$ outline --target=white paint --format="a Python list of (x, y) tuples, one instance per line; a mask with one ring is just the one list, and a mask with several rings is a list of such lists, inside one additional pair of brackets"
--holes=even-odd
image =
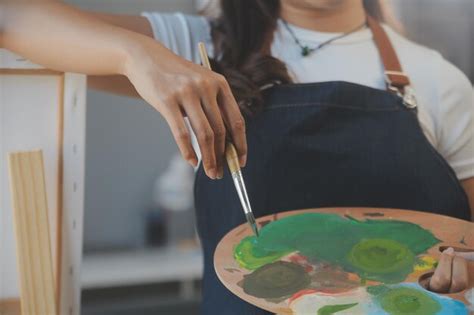
[(317, 292), (303, 295), (292, 301), (289, 305), (294, 315), (315, 315), (319, 309), (325, 306), (332, 305), (351, 304), (356, 303), (358, 304), (348, 309), (337, 312), (338, 315), (360, 315), (369, 314), (371, 305), (370, 301), (371, 299), (365, 288), (366, 287), (361, 287), (342, 293), (330, 294), (321, 292)]
[(468, 307), (470, 310), (474, 312), (474, 288), (472, 288), (465, 293), (465, 297), (469, 304)]

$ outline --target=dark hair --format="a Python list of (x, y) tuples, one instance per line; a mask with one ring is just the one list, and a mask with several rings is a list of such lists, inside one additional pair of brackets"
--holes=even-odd
[[(279, 16), (280, 0), (221, 0), (221, 14), (212, 24), (212, 33), (216, 58), (212, 62), (213, 69), (226, 77), (241, 108), (245, 113), (250, 114), (258, 112), (263, 107), (262, 88), (276, 82), (285, 83), (291, 82), (286, 66), (283, 62), (271, 56), (270, 51), (273, 35)], [(377, 19), (382, 20), (382, 10), (378, 0), (363, 0), (365, 9), (369, 14)]]

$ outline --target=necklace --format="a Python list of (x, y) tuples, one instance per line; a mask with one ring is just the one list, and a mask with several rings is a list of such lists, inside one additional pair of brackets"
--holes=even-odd
[(282, 20), (285, 27), (297, 45), (300, 47), (302, 56), (305, 57), (319, 50), (329, 44), (335, 41), (348, 36), (353, 33), (357, 31), (366, 27), (366, 22), (349, 31), (342, 34), (329, 39), (321, 43), (315, 47), (310, 47), (301, 43), (294, 32), (285, 20)]

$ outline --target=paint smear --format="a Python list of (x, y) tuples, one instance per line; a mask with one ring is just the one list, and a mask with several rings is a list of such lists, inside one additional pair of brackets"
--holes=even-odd
[(376, 299), (383, 310), (392, 315), (413, 314), (427, 315), (432, 314), (437, 314), (441, 309), (440, 303), (435, 299), (421, 290), (416, 290), (418, 289), (408, 287), (386, 288), (385, 287), (381, 290), (377, 290)]
[(373, 297), (374, 303), (386, 313), (390, 315), (468, 315), (468, 308), (461, 302), (445, 296), (438, 295), (426, 290), (416, 283), (403, 284), (388, 286), (383, 285), (368, 287), (367, 290)]
[(333, 264), (321, 263), (314, 263), (314, 269), (310, 274), (312, 282), (311, 285), (312, 288), (322, 292), (331, 293), (339, 293), (351, 290), (360, 286), (360, 280), (353, 274), (345, 272), (342, 268), (338, 266)]
[(427, 271), (433, 269), (437, 266), (437, 260), (433, 257), (426, 255), (425, 255), (418, 258), (416, 263), (414, 267), (414, 270), (420, 272)]
[(351, 303), (349, 304), (343, 304), (331, 305), (327, 305), (318, 309), (318, 315), (331, 315), (336, 313), (336, 312), (340, 314), (340, 312), (348, 309), (352, 308), (358, 304), (359, 303)]
[(270, 251), (265, 249), (265, 247), (257, 245), (259, 239), (254, 236), (250, 236), (245, 238), (238, 244), (234, 250), (234, 257), (239, 264), (241, 266), (249, 270), (253, 270), (258, 268), (266, 264), (273, 262), (286, 255), (291, 252), (282, 250), (278, 251)]
[[(293, 314), (300, 315), (314, 315), (323, 312), (330, 312), (321, 314), (332, 314), (330, 311), (337, 315), (382, 315), (380, 314), (396, 315), (467, 315), (469, 311), (463, 303), (446, 296), (437, 295), (424, 289), (416, 283), (406, 283), (408, 284), (384, 285), (380, 285), (368, 287), (362, 287), (340, 294), (329, 294), (312, 290), (308, 290), (297, 293), (296, 298), (291, 299), (289, 305)], [(343, 309), (343, 306), (348, 307), (352, 307)], [(333, 312), (339, 308), (342, 308), (335, 312)]]
[(347, 261), (351, 264), (355, 271), (363, 279), (369, 279), (384, 282), (396, 282), (401, 279), (405, 279), (407, 275), (412, 272), (415, 259), (415, 255), (411, 252), (409, 248), (398, 242), (390, 239), (364, 239), (353, 246), (347, 256)]
[(248, 275), (244, 276), (242, 286), (245, 293), (259, 298), (272, 299), (287, 297), (291, 296), (293, 293), (308, 287), (311, 281), (310, 277), (306, 272), (304, 268), (297, 264), (289, 262), (279, 261), (277, 262), (268, 264), (261, 267)]
[(431, 232), (413, 223), (393, 220), (368, 220), (361, 221), (351, 218), (345, 218), (336, 214), (316, 213), (307, 213), (287, 217), (271, 222), (261, 229), (259, 238), (252, 236), (243, 239), (234, 250), (234, 257), (241, 267), (252, 270), (278, 260), (292, 252), (297, 252), (306, 257), (311, 261), (321, 261), (338, 266), (347, 272), (357, 273), (362, 280), (374, 280), (386, 283), (397, 283), (405, 280), (406, 276), (411, 273), (416, 262), (415, 257), (440, 242)]
[(369, 305), (365, 303), (369, 301), (370, 297), (364, 288), (360, 287), (346, 292), (335, 294), (329, 294), (312, 290), (295, 294), (296, 297), (292, 299), (289, 305), (293, 314), (302, 315), (321, 315), (326, 314), (349, 315), (365, 315), (369, 313)]
[(469, 304), (469, 309), (474, 312), (474, 288), (472, 288), (466, 292), (465, 297)]
[(376, 212), (368, 212), (363, 214), (365, 215), (363, 216), (374, 217), (383, 217), (384, 215), (384, 213)]

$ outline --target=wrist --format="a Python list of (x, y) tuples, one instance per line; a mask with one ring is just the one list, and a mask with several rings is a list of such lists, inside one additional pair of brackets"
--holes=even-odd
[(127, 40), (126, 40), (123, 48), (124, 54), (119, 69), (119, 73), (128, 77), (134, 72), (136, 67), (137, 61), (146, 62), (151, 55), (155, 56), (159, 55), (163, 47), (160, 43), (149, 37), (142, 35), (138, 34), (134, 34)]

